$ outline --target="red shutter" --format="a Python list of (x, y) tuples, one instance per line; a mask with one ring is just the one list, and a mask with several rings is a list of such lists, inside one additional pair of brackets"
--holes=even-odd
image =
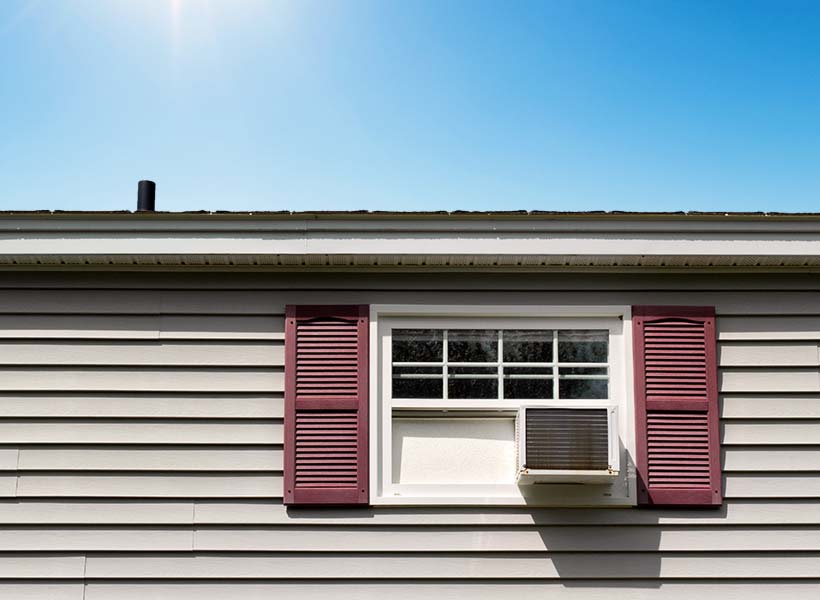
[(721, 505), (721, 490), (715, 316), (714, 307), (636, 306), (633, 310), (633, 339), (635, 368), (638, 499), (640, 505), (674, 506)]
[(365, 306), (286, 306), (286, 316), (284, 490), (284, 504), (368, 504), (368, 334), (369, 308)]

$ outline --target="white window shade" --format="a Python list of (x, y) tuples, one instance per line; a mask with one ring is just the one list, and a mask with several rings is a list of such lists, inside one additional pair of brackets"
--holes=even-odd
[(515, 420), (508, 418), (400, 418), (393, 418), (392, 443), (392, 468), (393, 484), (510, 484), (515, 482)]

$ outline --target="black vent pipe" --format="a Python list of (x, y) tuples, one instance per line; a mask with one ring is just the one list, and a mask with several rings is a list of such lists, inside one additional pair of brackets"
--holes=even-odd
[(156, 186), (155, 182), (148, 180), (141, 180), (138, 184), (138, 201), (137, 210), (141, 212), (151, 212), (155, 211), (155, 198)]

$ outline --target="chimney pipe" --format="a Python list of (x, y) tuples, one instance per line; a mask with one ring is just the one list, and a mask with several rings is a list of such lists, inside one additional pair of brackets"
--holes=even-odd
[(138, 184), (138, 200), (137, 211), (142, 212), (151, 212), (155, 211), (155, 198), (156, 186), (155, 182), (148, 180), (141, 180)]

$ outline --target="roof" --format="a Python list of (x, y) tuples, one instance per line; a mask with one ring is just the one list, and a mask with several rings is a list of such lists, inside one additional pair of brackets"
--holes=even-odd
[(505, 219), (521, 220), (544, 219), (605, 219), (609, 220), (630, 219), (689, 220), (693, 219), (716, 220), (820, 220), (820, 212), (750, 212), (694, 211), (645, 212), (639, 211), (549, 211), (535, 210), (479, 211), (460, 210), (450, 211), (377, 211), (361, 210), (339, 211), (232, 211), (225, 210), (209, 211), (164, 211), (142, 212), (124, 210), (120, 211), (85, 211), (45, 210), (12, 210), (0, 211), (0, 218), (54, 217), (59, 218), (125, 218), (146, 217), (158, 219), (212, 218), (263, 219), (420, 219)]
[(592, 269), (685, 270), (697, 269), (772, 270), (820, 270), (820, 213), (727, 213), (679, 212), (673, 213), (517, 211), (499, 212), (189, 212), (173, 213), (12, 211), (0, 213), (0, 267), (65, 269), (148, 268), (199, 268), (435, 270), (588, 270)]

